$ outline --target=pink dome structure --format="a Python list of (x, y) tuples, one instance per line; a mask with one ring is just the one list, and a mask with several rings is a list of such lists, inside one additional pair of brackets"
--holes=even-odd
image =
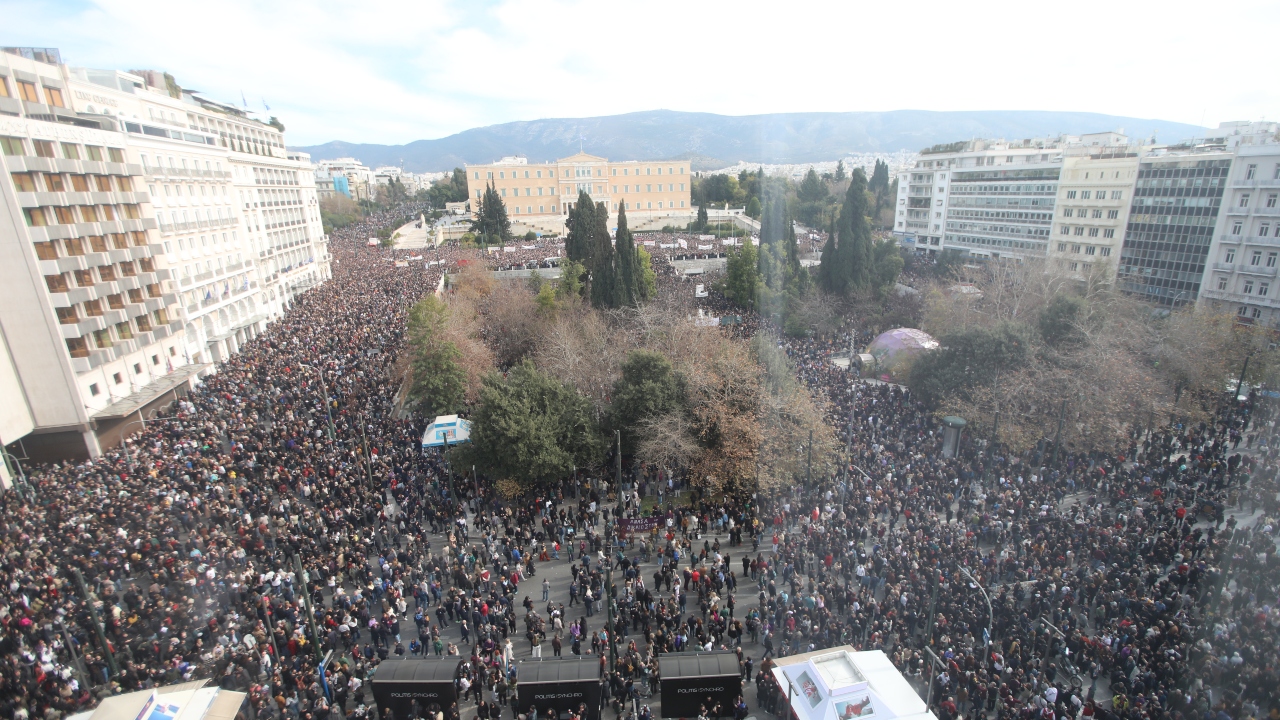
[(900, 380), (897, 376), (915, 357), (939, 347), (939, 343), (928, 334), (918, 329), (910, 328), (897, 328), (885, 332), (876, 337), (866, 348), (866, 352), (876, 358), (876, 375), (885, 380)]

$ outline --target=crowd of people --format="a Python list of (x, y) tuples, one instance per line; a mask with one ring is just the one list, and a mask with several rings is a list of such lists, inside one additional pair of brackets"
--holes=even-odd
[[(458, 655), (460, 700), (482, 720), (496, 720), (515, 699), (517, 656), (595, 655), (600, 660), (603, 696), (615, 708), (660, 688), (659, 655), (693, 648), (733, 650), (763, 709), (783, 715), (787, 698), (769, 671), (778, 657), (841, 645), (883, 650), (924, 689), (940, 719), (1098, 717), (1240, 720), (1280, 712), (1276, 475), (1280, 449), (1268, 407), (1228, 405), (1212, 422), (1160, 429), (1112, 456), (1063, 452), (1059, 461), (993, 453), (978, 442), (964, 442), (957, 458), (943, 457), (940, 423), (902, 387), (862, 381), (830, 362), (832, 355), (871, 339), (857, 334), (780, 341), (800, 378), (827, 401), (832, 423), (849, 442), (852, 460), (835, 476), (746, 498), (702, 496), (681, 478), (638, 467), (626, 488), (571, 479), (538, 495), (505, 501), (481, 478), (454, 476), (419, 446), (423, 427), (396, 411), (394, 372), (409, 307), (474, 252), (447, 245), (431, 251), (432, 265), (388, 263), (362, 240), (423, 208), (408, 205), (333, 233), (334, 279), (298, 297), (286, 315), (211, 374), (170, 412), (97, 460), (44, 466), (32, 475), (33, 492), (2, 497), (0, 578), (0, 716), (56, 719), (94, 705), (106, 695), (203, 677), (248, 694), (258, 716), (295, 719), (361, 717), (370, 712), (367, 682), (379, 662), (398, 655)], [(714, 315), (744, 315), (731, 332), (751, 334), (766, 323), (716, 296), (694, 301)], [(570, 565), (569, 605), (551, 599), (546, 563)], [(644, 530), (624, 537), (623, 525), (650, 495), (659, 499)], [(501, 254), (501, 262), (540, 262), (553, 253), (546, 247)], [(658, 252), (659, 290), (684, 284)], [(744, 703), (706, 713), (745, 715)], [(436, 716), (462, 720), (456, 703)], [(337, 657), (321, 671), (318, 659), (329, 649)]]

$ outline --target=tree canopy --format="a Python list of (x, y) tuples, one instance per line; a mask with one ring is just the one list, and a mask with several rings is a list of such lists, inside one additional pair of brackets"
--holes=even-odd
[(472, 228), (483, 244), (499, 244), (511, 240), (511, 225), (504, 202), (493, 184), (486, 187), (477, 217), (472, 224)]

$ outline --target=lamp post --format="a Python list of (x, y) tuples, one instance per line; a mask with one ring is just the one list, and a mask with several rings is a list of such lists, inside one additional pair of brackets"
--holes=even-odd
[(101, 648), (106, 659), (112, 677), (118, 676), (118, 670), (114, 656), (108, 641), (94, 600), (90, 595), (81, 571), (73, 566), (72, 570), (86, 604), (89, 609), (94, 626)]
[(299, 366), (307, 368), (314, 371), (320, 382), (322, 391), (330, 441), (334, 440), (335, 436), (334, 424), (332, 419), (329, 399), (327, 389), (322, 370), (314, 366), (304, 363), (298, 362)]
[(994, 619), (991, 602), (988, 595), (982, 586), (966, 568), (960, 566), (959, 570), (978, 590), (982, 595), (988, 607), (988, 622), (986, 630), (986, 636), (984, 640), (984, 646), (989, 645), (992, 638), (991, 633)]

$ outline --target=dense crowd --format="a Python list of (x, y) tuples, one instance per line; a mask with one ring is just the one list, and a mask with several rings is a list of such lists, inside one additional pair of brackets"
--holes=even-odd
[[(924, 688), (941, 720), (998, 714), (1011, 720), (1084, 716), (1234, 720), (1277, 712), (1280, 574), (1275, 554), (1277, 438), (1268, 408), (1251, 403), (1225, 409), (1213, 421), (1139, 436), (1120, 454), (1003, 455), (969, 438), (956, 458), (943, 458), (939, 422), (900, 387), (861, 381), (833, 364), (830, 356), (871, 339), (857, 334), (781, 341), (800, 378), (827, 400), (831, 421), (849, 442), (851, 462), (835, 477), (746, 498), (702, 497), (681, 478), (637, 465), (625, 487), (572, 479), (537, 496), (504, 502), (484, 480), (447, 474), (438, 456), (420, 452), (421, 426), (399, 413), (393, 372), (409, 307), (472, 252), (448, 246), (430, 251), (434, 264), (398, 267), (361, 242), (417, 206), (368, 218), (333, 234), (334, 280), (301, 296), (285, 316), (219, 368), (171, 412), (98, 460), (43, 467), (34, 477), (34, 498), (5, 494), (0, 573), (0, 716), (55, 719), (93, 705), (104, 695), (203, 677), (248, 693), (259, 715), (295, 719), (364, 716), (369, 676), (380, 660), (401, 655), (457, 655), (463, 662), (457, 689), (480, 720), (496, 720), (515, 697), (515, 656), (594, 655), (601, 660), (603, 694), (616, 710), (659, 687), (658, 655), (697, 648), (734, 650), (764, 709), (781, 713), (786, 700), (768, 672), (777, 657), (845, 644), (883, 650)], [(714, 316), (745, 315), (732, 332), (752, 334), (764, 323), (716, 296), (694, 301)], [(545, 563), (570, 564), (569, 604), (551, 600)], [(691, 292), (660, 251), (654, 256), (661, 292)], [(547, 246), (500, 255), (502, 262), (537, 263), (554, 254)], [(649, 497), (658, 499), (643, 531), (621, 533)], [(704, 715), (746, 715), (743, 703), (704, 709)], [(425, 710), (460, 720), (457, 706)], [(321, 672), (318, 658), (328, 649), (337, 657)], [(99, 618), (109, 653), (95, 635)]]

